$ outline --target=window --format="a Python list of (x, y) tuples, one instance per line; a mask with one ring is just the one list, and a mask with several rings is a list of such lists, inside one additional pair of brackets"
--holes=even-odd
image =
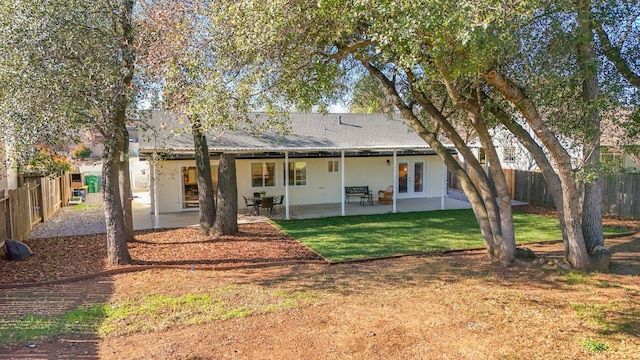
[(620, 171), (623, 167), (624, 159), (622, 154), (610, 153), (601, 153), (601, 159), (602, 165), (606, 168), (611, 171)]
[(512, 163), (515, 162), (515, 147), (505, 147), (504, 149), (503, 160), (508, 163)]
[(482, 164), (482, 166), (486, 165), (486, 156), (485, 151), (483, 148), (479, 148), (478, 151), (478, 160), (481, 166)]
[(252, 187), (271, 187), (275, 186), (275, 163), (271, 162), (267, 162), (263, 163), (252, 163), (251, 165)]
[(307, 184), (306, 162), (289, 162), (289, 171), (288, 186), (303, 186)]
[(328, 171), (329, 173), (336, 172), (336, 173), (339, 172), (339, 161), (335, 160), (329, 160), (328, 163)]
[[(182, 195), (182, 205), (183, 209), (200, 207), (199, 206), (197, 180), (197, 172), (195, 166), (184, 166), (182, 169), (182, 184), (183, 188)], [(211, 168), (211, 175), (214, 194), (217, 190), (218, 180), (218, 166), (214, 164)]]

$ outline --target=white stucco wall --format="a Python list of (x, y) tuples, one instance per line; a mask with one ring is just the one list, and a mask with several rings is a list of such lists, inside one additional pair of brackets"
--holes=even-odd
[[(303, 186), (289, 186), (289, 205), (299, 205), (329, 203), (340, 203), (342, 198), (341, 176), (342, 166), (339, 172), (328, 172), (328, 161), (333, 160), (340, 162), (340, 157), (334, 158), (310, 158), (304, 159), (290, 158), (289, 162), (302, 161), (306, 162), (307, 170), (307, 184)], [(243, 195), (249, 197), (255, 192), (266, 191), (268, 195), (285, 195), (284, 166), (284, 159), (240, 159), (236, 161), (238, 194), (238, 204), (241, 209), (244, 205)], [(374, 194), (379, 190), (383, 190), (393, 184), (393, 157), (368, 157), (366, 158), (345, 158), (345, 186), (367, 185)], [(182, 191), (181, 166), (195, 166), (195, 160), (176, 161), (162, 161), (158, 167), (158, 193), (159, 202), (158, 206), (160, 213), (183, 211), (182, 206)], [(437, 156), (413, 156), (409, 157), (398, 157), (398, 163), (402, 160), (425, 161), (425, 184), (426, 190), (423, 196), (430, 197), (440, 197), (443, 192), (443, 175), (444, 167)], [(255, 162), (275, 162), (276, 168), (276, 185), (272, 187), (251, 187), (251, 164)], [(212, 165), (217, 165), (217, 161), (212, 158)], [(149, 189), (153, 193), (153, 185)], [(389, 166), (386, 161), (391, 161)], [(151, 168), (150, 176), (153, 176)]]
[(640, 170), (640, 164), (637, 164), (633, 159), (628, 156), (624, 156), (623, 161), (623, 167), (627, 169), (627, 170), (638, 171)]
[(442, 196), (445, 190), (446, 176), (446, 168), (440, 158), (436, 156), (427, 157), (426, 176), (426, 197), (438, 197)]

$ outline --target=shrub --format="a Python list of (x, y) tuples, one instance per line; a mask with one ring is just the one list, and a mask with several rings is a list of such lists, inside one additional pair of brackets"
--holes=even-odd
[(87, 158), (92, 154), (92, 150), (84, 144), (80, 144), (76, 146), (76, 147), (72, 152), (72, 158), (76, 159), (83, 160)]

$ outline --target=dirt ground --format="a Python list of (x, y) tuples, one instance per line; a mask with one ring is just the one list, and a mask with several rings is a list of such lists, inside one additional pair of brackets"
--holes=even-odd
[[(157, 269), (106, 276), (68, 283), (23, 289), (0, 289), (0, 298), (28, 296), (32, 292), (84, 294), (84, 301), (116, 303), (151, 294), (172, 296), (214, 293), (214, 289), (235, 288), (243, 296), (264, 292), (295, 294), (303, 293), (313, 298), (277, 310), (197, 324), (170, 324), (124, 335), (72, 335), (36, 342), (32, 348), (20, 343), (0, 349), (0, 358), (195, 359), (640, 359), (640, 235), (606, 240), (606, 245), (614, 252), (611, 272), (582, 274), (556, 268), (555, 260), (561, 258), (562, 244), (528, 245), (539, 257), (508, 268), (490, 264), (484, 252), (466, 252), (330, 265), (323, 262), (213, 271), (217, 267), (298, 260), (320, 260), (317, 255), (267, 224), (255, 224), (242, 228), (241, 237), (216, 240), (200, 238), (192, 229), (167, 230), (161, 233), (140, 234), (130, 251), (139, 264), (179, 265), (187, 268)], [(13, 274), (5, 261), (0, 261), (3, 283), (49, 280), (103, 269), (102, 237), (98, 236), (74, 244), (86, 243), (81, 253), (97, 257), (71, 266), (77, 259), (73, 252), (46, 260), (61, 263), (36, 271), (45, 264), (35, 257), (18, 264), (23, 267)], [(36, 241), (31, 244), (37, 254), (43, 252)], [(595, 344), (601, 344), (600, 351), (594, 351)], [(637, 223), (625, 223), (636, 229)]]

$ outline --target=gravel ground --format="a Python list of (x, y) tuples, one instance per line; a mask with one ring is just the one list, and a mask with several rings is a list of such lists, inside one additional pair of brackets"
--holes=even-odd
[(466, 196), (463, 191), (459, 190), (452, 189), (448, 189), (447, 192), (447, 196), (450, 198), (457, 200), (464, 201), (468, 201), (467, 197)]
[(106, 231), (102, 193), (88, 193), (84, 204), (76, 206), (69, 206), (61, 208), (53, 217), (46, 222), (38, 224), (28, 236), (29, 239), (54, 237), (61, 236), (82, 235), (86, 234), (105, 233)]

